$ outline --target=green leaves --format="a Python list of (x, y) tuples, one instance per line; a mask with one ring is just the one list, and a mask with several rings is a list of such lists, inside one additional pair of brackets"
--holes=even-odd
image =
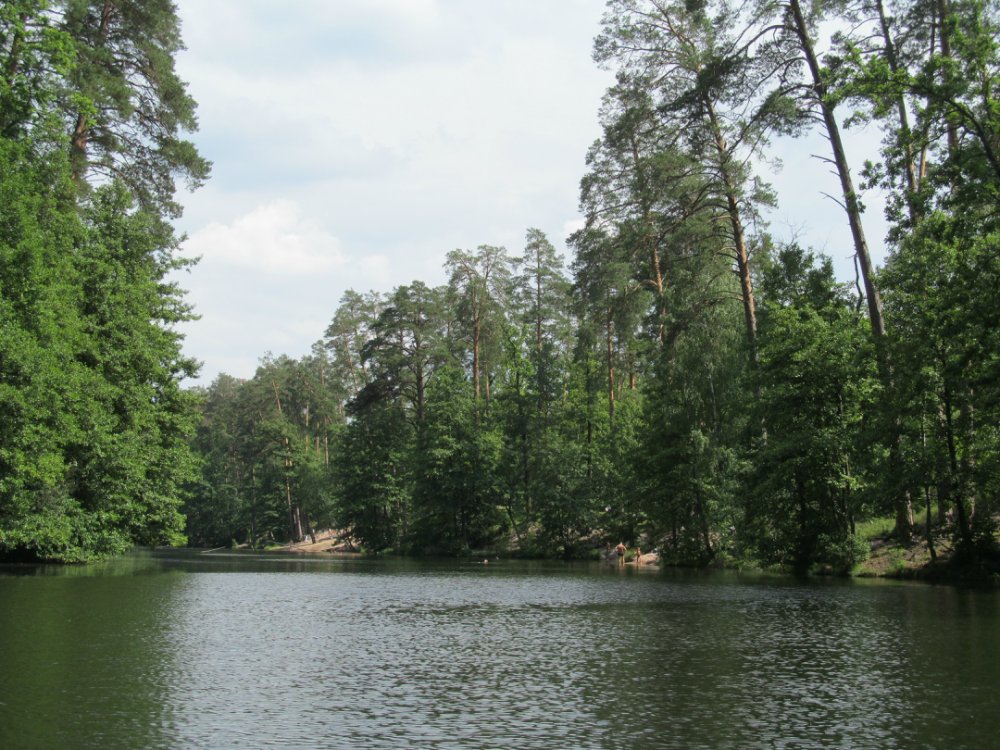
[(754, 465), (745, 517), (747, 541), (756, 546), (757, 554), (770, 563), (785, 563), (805, 572), (815, 562), (834, 564), (843, 572), (854, 562), (853, 557), (843, 558), (843, 549), (851, 549), (854, 521), (864, 509), (865, 466), (870, 459), (862, 450), (863, 423), (877, 380), (866, 326), (835, 287), (828, 261), (817, 264), (813, 257), (794, 247), (781, 251), (766, 277), (759, 352), (760, 397), (755, 406), (759, 419), (767, 428), (767, 439), (759, 442), (751, 457)]
[[(118, 552), (133, 544), (181, 543), (184, 539), (180, 503), (198, 467), (189, 446), (195, 423), (192, 398), (180, 390), (180, 380), (196, 371), (195, 364), (182, 355), (174, 323), (191, 318), (180, 290), (165, 277), (185, 262), (175, 258), (176, 239), (164, 215), (173, 186), (152, 201), (144, 187), (110, 179), (78, 205), (80, 164), (74, 174), (71, 152), (86, 142), (99, 142), (137, 112), (123, 73), (106, 43), (134, 51), (145, 43), (136, 25), (111, 23), (97, 47), (85, 27), (96, 19), (80, 1), (57, 5), (29, 1), (4, 4), (0, 16), (0, 261), (0, 555), (77, 561)], [(148, 73), (177, 89), (167, 73), (180, 40), (169, 38), (177, 22), (171, 5), (160, 4), (159, 28), (150, 34), (164, 44), (148, 58)], [(125, 2), (102, 4), (108, 20), (132, 18), (143, 10)], [(145, 160), (151, 153), (148, 142), (126, 156), (135, 171), (160, 168)], [(165, 123), (164, 138), (176, 125), (194, 122), (186, 116)]]
[[(995, 7), (973, 0), (886, 6), (878, 0), (851, 2), (662, 2), (611, 0), (594, 55), (618, 73), (601, 106), (601, 138), (589, 152), (580, 197), (587, 225), (573, 235), (573, 285), (551, 243), (539, 230), (529, 230), (521, 258), (491, 244), (447, 254), (448, 286), (434, 289), (416, 281), (385, 294), (346, 292), (313, 358), (269, 358), (249, 383), (220, 380), (208, 391), (199, 446), (207, 458), (202, 501), (189, 506), (201, 540), (296, 538), (303, 517), (338, 523), (370, 548), (458, 553), (481, 545), (512, 545), (537, 554), (576, 554), (607, 540), (648, 538), (672, 562), (703, 564), (730, 556), (797, 568), (845, 571), (865, 552), (854, 531), (855, 521), (894, 509), (902, 532), (914, 497), (955, 509), (961, 538), (986, 540), (997, 494), (1000, 324), (992, 302), (1000, 282), (997, 241), (997, 23)], [(854, 285), (837, 282), (830, 261), (766, 234), (761, 214), (778, 199), (755, 171), (772, 156), (771, 135), (800, 133), (821, 121), (831, 142), (860, 274)], [(881, 272), (871, 263), (836, 106), (884, 134), (882, 154), (865, 167), (867, 185), (889, 191), (892, 256)], [(138, 269), (127, 256), (90, 257), (81, 243), (95, 297), (78, 329), (128, 343), (135, 331), (118, 325), (112, 311), (124, 300), (106, 272)], [(95, 43), (94, 18), (83, 13), (80, 29), (89, 29), (88, 74), (101, 81), (117, 42)], [(89, 366), (124, 372), (144, 360), (136, 345), (134, 361), (110, 351), (89, 351)], [(106, 220), (108, 248), (133, 246), (128, 227)], [(115, 93), (108, 78), (109, 101), (127, 111), (127, 87)], [(830, 46), (817, 37), (842, 21), (845, 29)], [(329, 464), (319, 461), (316, 439), (329, 440)], [(183, 164), (190, 156), (179, 142), (172, 158)], [(883, 323), (880, 288), (884, 288), (889, 325)], [(167, 305), (164, 320), (185, 310)]]
[(207, 177), (211, 166), (180, 133), (196, 130), (195, 103), (174, 70), (174, 56), (182, 47), (175, 7), (170, 0), (97, 2), (90, 0), (65, 0), (61, 28), (74, 39), (77, 61), (66, 84), (63, 106), (67, 131), (70, 136), (74, 175), (79, 183), (88, 173), (100, 179), (120, 179), (143, 206), (173, 218), (179, 215), (180, 209), (173, 199), (176, 178), (183, 178), (192, 188), (201, 184)]

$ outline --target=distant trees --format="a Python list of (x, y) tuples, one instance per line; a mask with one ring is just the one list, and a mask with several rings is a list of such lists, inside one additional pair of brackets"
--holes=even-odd
[[(490, 545), (514, 536), (525, 544), (562, 545), (589, 531), (589, 524), (574, 517), (582, 480), (573, 411), (578, 404), (566, 400), (573, 343), (568, 280), (560, 257), (542, 232), (529, 229), (523, 256), (512, 257), (502, 248), (484, 245), (473, 252), (455, 251), (448, 256), (449, 284), (434, 289), (417, 280), (384, 296), (346, 292), (312, 358), (265, 360), (253, 379), (241, 383), (223, 375), (205, 392), (204, 421), (196, 444), (206, 460), (201, 490), (187, 508), (193, 535), (203, 543), (260, 542), (269, 539), (301, 539), (307, 528), (321, 524), (342, 526), (368, 548), (448, 552)], [(309, 501), (299, 476), (310, 455), (322, 459)], [(305, 525), (301, 528), (282, 514), (289, 504)], [(573, 481), (565, 479), (571, 461)], [(221, 518), (219, 505), (231, 508)]]
[[(530, 554), (578, 554), (610, 540), (647, 540), (674, 564), (705, 564), (734, 557), (797, 569), (848, 570), (867, 553), (857, 527), (871, 516), (895, 515), (898, 539), (909, 541), (919, 506), (930, 550), (944, 532), (971, 558), (991, 549), (1000, 464), (997, 315), (990, 303), (1000, 285), (997, 216), (998, 8), (982, 1), (837, 3), (611, 0), (595, 45), (595, 59), (617, 74), (600, 107), (601, 136), (590, 149), (580, 194), (587, 225), (571, 237), (571, 277), (544, 233), (530, 229), (520, 257), (489, 244), (447, 255), (448, 284), (433, 290), (416, 281), (386, 295), (346, 293), (321, 346), (329, 356), (330, 468), (323, 472), (330, 519), (371, 548), (450, 553), (483, 546), (508, 545)], [(859, 275), (853, 285), (836, 282), (829, 260), (769, 232), (762, 215), (777, 199), (764, 180), (772, 138), (803, 133), (817, 127), (832, 146), (826, 161), (834, 170)], [(875, 269), (864, 230), (862, 191), (876, 184), (886, 192), (890, 253), (884, 269)], [(883, 147), (877, 161), (852, 165), (841, 130), (860, 119), (883, 129)], [(267, 364), (237, 392), (266, 391)], [(275, 520), (270, 533), (294, 535), (297, 530)], [(280, 481), (269, 499), (278, 519)], [(233, 384), (222, 379), (212, 389), (229, 392)], [(281, 437), (264, 440), (278, 454)]]
[(201, 483), (185, 506), (193, 543), (215, 546), (238, 542), (256, 544), (268, 539), (293, 539), (297, 541), (332, 523), (333, 511), (330, 474), (331, 444), (344, 424), (325, 351), (320, 350), (298, 362), (285, 357), (264, 359), (253, 380), (243, 382), (221, 375), (202, 395), (202, 422), (193, 444), (204, 459)]

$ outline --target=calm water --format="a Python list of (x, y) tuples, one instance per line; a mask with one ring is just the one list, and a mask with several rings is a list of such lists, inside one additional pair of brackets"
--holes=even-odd
[(784, 580), (500, 561), (488, 566), (168, 553), (142, 554), (88, 569), (0, 568), (0, 748), (335, 748), (353, 746), (369, 748), (986, 748), (1000, 744), (1000, 594), (916, 585), (833, 581), (804, 584)]

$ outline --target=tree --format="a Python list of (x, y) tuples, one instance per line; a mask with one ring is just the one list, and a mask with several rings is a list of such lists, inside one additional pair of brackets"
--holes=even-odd
[[(969, 288), (971, 266), (979, 278), (992, 278), (991, 263), (979, 251), (994, 233), (998, 174), (994, 155), (999, 132), (994, 91), (1000, 66), (996, 14), (979, 2), (922, 2), (901, 6), (893, 16), (880, 1), (858, 3), (859, 33), (842, 37), (838, 56), (831, 58), (831, 70), (836, 76), (832, 95), (859, 105), (862, 116), (885, 123), (886, 135), (882, 163), (868, 167), (868, 178), (889, 190), (890, 238), (894, 245), (886, 276), (895, 291), (892, 320), (903, 330), (888, 338), (895, 358), (890, 395), (898, 435), (895, 454), (907, 454), (897, 471), (912, 488), (923, 486), (929, 508), (931, 493), (926, 477), (934, 473), (939, 509), (953, 504), (962, 547), (972, 548), (971, 512), (978, 492), (972, 479), (978, 451), (976, 390), (969, 378), (992, 354), (972, 342), (983, 331), (966, 313), (978, 293)], [(953, 295), (962, 287), (963, 302)]]
[[(166, 219), (177, 215), (173, 177), (183, 173), (195, 184), (206, 176), (208, 165), (178, 133), (194, 127), (193, 104), (173, 70), (173, 55), (180, 47), (177, 18), (171, 3), (15, 1), (0, 8), (0, 158), (3, 162), (4, 217), (0, 240), (3, 263), (0, 306), (4, 343), (0, 357), (0, 409), (7, 418), (0, 435), (0, 554), (76, 561), (121, 551), (133, 544), (179, 543), (184, 540), (181, 504), (197, 473), (197, 461), (189, 446), (195, 425), (196, 395), (181, 390), (181, 382), (196, 371), (195, 363), (183, 355), (176, 324), (192, 318), (181, 291), (168, 276), (187, 264), (176, 257), (177, 241)], [(92, 190), (80, 191), (87, 165), (94, 166)]]
[(761, 399), (757, 405), (768, 427), (767, 440), (759, 445), (754, 456), (754, 476), (743, 524), (746, 540), (765, 561), (786, 563), (802, 574), (818, 561), (845, 572), (864, 556), (855, 536), (855, 520), (862, 510), (865, 461), (857, 453), (865, 410), (873, 398), (876, 376), (866, 344), (869, 340), (849, 301), (835, 285), (829, 259), (817, 264), (813, 256), (793, 246), (781, 250), (765, 277), (766, 302), (761, 331)]
[[(707, 4), (692, 4), (615, 0), (604, 20), (604, 30), (595, 41), (595, 59), (602, 63), (618, 62), (619, 89), (628, 86), (644, 92), (659, 118), (660, 142), (689, 157), (685, 170), (688, 181), (697, 174), (703, 181), (703, 197), (700, 208), (724, 215), (730, 231), (727, 244), (735, 262), (744, 310), (744, 321), (751, 359), (755, 358), (756, 314), (746, 223), (757, 216), (757, 206), (770, 204), (772, 197), (750, 176), (750, 160), (759, 157), (771, 131), (788, 128), (787, 93), (780, 88), (762, 98), (770, 78), (777, 76), (774, 67), (758, 61), (760, 43), (755, 27), (761, 22), (760, 9), (718, 3), (710, 10)], [(636, 185), (637, 196), (647, 191), (646, 179)]]
[(4, 256), (1, 303), (4, 343), (0, 357), (0, 400), (5, 417), (0, 450), (5, 457), (0, 477), (0, 554), (76, 561), (121, 551), (133, 544), (177, 543), (183, 541), (182, 497), (195, 475), (196, 463), (188, 444), (194, 430), (194, 397), (180, 389), (180, 381), (194, 371), (194, 363), (182, 355), (174, 324), (190, 315), (179, 290), (165, 276), (179, 265), (172, 255), (175, 243), (170, 228), (152, 213), (135, 210), (128, 193), (115, 184), (97, 191), (86, 211), (78, 213), (72, 199), (68, 166), (56, 151), (47, 159), (29, 155), (30, 145), (0, 141), (4, 159), (5, 220), (0, 249)]
[[(799, 0), (789, 0), (783, 6), (783, 29), (787, 38), (793, 40), (807, 70), (801, 88), (805, 105), (816, 114), (831, 148), (831, 162), (840, 183), (841, 197), (839, 203), (846, 213), (851, 232), (857, 266), (861, 275), (875, 349), (876, 360), (885, 392), (891, 394), (894, 388), (893, 375), (882, 300), (862, 221), (863, 206), (855, 186), (835, 109), (837, 102), (835, 79), (829, 68), (822, 66), (814, 38), (816, 29), (829, 8), (821, 4), (804, 9)], [(904, 474), (901, 464), (901, 439), (898, 415), (889, 413), (884, 416), (886, 423), (882, 433), (889, 451), (888, 472), (895, 486), (890, 490), (895, 498), (896, 534), (903, 541), (909, 540), (912, 532), (912, 509), (910, 489), (901, 481)]]
[(448, 253), (445, 266), (450, 275), (450, 289), (456, 300), (459, 328), (469, 343), (472, 357), (471, 368), (474, 396), (477, 403), (483, 395), (488, 403), (490, 399), (490, 380), (492, 360), (499, 357), (498, 348), (502, 340), (501, 331), (504, 324), (504, 314), (510, 289), (510, 270), (506, 249), (482, 244), (475, 253), (459, 250)]
[(996, 465), (998, 444), (993, 430), (987, 428), (997, 412), (996, 383), (998, 342), (995, 330), (997, 316), (990, 303), (993, 285), (1000, 277), (997, 261), (998, 233), (977, 221), (974, 210), (962, 217), (936, 212), (927, 215), (891, 256), (884, 276), (893, 293), (889, 309), (901, 330), (895, 344), (901, 367), (898, 407), (915, 453), (931, 452), (932, 470), (918, 480), (922, 484), (934, 477), (934, 493), (943, 514), (946, 507), (954, 511), (958, 539), (964, 553), (972, 553), (977, 545), (990, 545), (993, 486), (992, 467)]
[(508, 501), (507, 510), (513, 529), (518, 536), (534, 522), (541, 497), (552, 488), (553, 476), (541, 468), (550, 460), (547, 455), (556, 439), (554, 434), (559, 418), (559, 399), (565, 387), (565, 377), (570, 345), (569, 282), (565, 275), (562, 258), (541, 230), (529, 229), (526, 236), (525, 255), (512, 260), (516, 269), (512, 299), (511, 319), (506, 347), (505, 387), (500, 406), (504, 423), (504, 461)]
[(192, 317), (178, 284), (167, 280), (169, 273), (190, 263), (173, 255), (176, 245), (172, 228), (156, 214), (136, 209), (132, 196), (118, 183), (97, 190), (84, 216), (89, 235), (75, 255), (78, 271), (82, 324), (90, 345), (75, 355), (99, 378), (100, 385), (90, 396), (100, 404), (100, 425), (70, 450), (77, 472), (76, 491), (86, 507), (102, 508), (127, 530), (129, 540), (147, 544), (182, 540), (183, 519), (179, 512), (185, 486), (194, 478), (197, 466), (189, 445), (195, 426), (195, 397), (181, 388), (181, 382), (195, 373), (198, 365), (181, 352), (181, 337), (174, 325)]
[(380, 294), (373, 292), (363, 295), (348, 289), (342, 297), (338, 308), (325, 333), (323, 344), (332, 355), (333, 378), (337, 381), (337, 387), (343, 405), (371, 379), (362, 355), (362, 349), (371, 335), (371, 328), (385, 304)]
[(96, 378), (75, 355), (78, 350), (86, 350), (89, 344), (80, 316), (72, 249), (84, 231), (74, 207), (67, 163), (57, 153), (46, 159), (35, 159), (29, 142), (0, 139), (0, 318), (0, 557), (20, 556), (79, 560), (97, 552), (119, 551), (127, 542), (121, 535), (99, 528), (102, 520), (73, 494), (73, 468), (68, 451), (70, 442), (82, 440), (89, 421), (100, 420), (89, 397)]
[(417, 550), (444, 553), (459, 553), (491, 545), (499, 539), (504, 526), (500, 511), (502, 491), (500, 479), (501, 434), (494, 421), (482, 418), (475, 396), (461, 370), (452, 364), (440, 369), (429, 389), (425, 440), (417, 459), (416, 473), (418, 480), (414, 495), (414, 519), (412, 538)]
[(62, 107), (68, 120), (73, 177), (81, 185), (88, 173), (99, 179), (116, 179), (127, 185), (141, 204), (175, 218), (181, 210), (173, 200), (176, 178), (183, 177), (192, 188), (201, 184), (208, 176), (210, 165), (180, 133), (196, 130), (195, 103), (174, 70), (174, 56), (183, 48), (175, 6), (171, 0), (63, 0), (60, 28), (75, 40), (76, 63), (66, 84)]
[(201, 481), (195, 485), (184, 507), (189, 539), (194, 546), (215, 547), (236, 543), (253, 543), (257, 537), (252, 500), (251, 471), (242, 451), (238, 408), (242, 382), (231, 376), (221, 373), (207, 389), (199, 392), (201, 419), (193, 445), (203, 462)]
[(444, 320), (442, 314), (444, 289), (431, 289), (422, 282), (416, 281), (410, 285), (399, 287), (390, 296), (377, 320), (371, 326), (372, 338), (362, 347), (362, 361), (368, 366), (374, 380), (381, 381), (379, 386), (405, 397), (413, 412), (418, 428), (424, 421), (427, 385), (436, 365), (445, 358)]
[(739, 328), (739, 311), (731, 306), (717, 305), (709, 309), (693, 323), (671, 357), (663, 357), (657, 362), (656, 378), (651, 378), (644, 394), (641, 442), (635, 457), (636, 495), (641, 498), (640, 506), (655, 537), (666, 540), (661, 549), (662, 558), (681, 564), (706, 564), (731, 550), (733, 529), (738, 521), (748, 455), (751, 414), (745, 394), (753, 385), (747, 362), (745, 332)]
[(371, 385), (349, 405), (350, 420), (335, 442), (333, 472), (337, 489), (337, 522), (370, 550), (398, 549), (409, 539), (413, 475), (411, 464), (413, 457), (413, 430), (398, 399), (390, 397), (376, 397)]

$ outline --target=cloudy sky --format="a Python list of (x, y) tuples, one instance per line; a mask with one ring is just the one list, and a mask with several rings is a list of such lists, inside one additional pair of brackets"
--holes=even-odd
[[(301, 357), (322, 335), (345, 289), (386, 291), (418, 278), (432, 285), (444, 281), (442, 266), (447, 251), (492, 243), (520, 252), (527, 227), (539, 227), (561, 249), (566, 236), (580, 224), (577, 190), (587, 148), (599, 134), (596, 110), (612, 75), (595, 67), (589, 53), (603, 10), (604, 0), (211, 0), (177, 0), (186, 49), (176, 63), (199, 107), (200, 130), (192, 138), (214, 165), (211, 180), (197, 192), (181, 196), (186, 210), (178, 228), (188, 235), (183, 251), (202, 260), (180, 279), (202, 319), (185, 327), (187, 353), (204, 362), (200, 382), (207, 384), (220, 372), (250, 378), (265, 352)], [(770, 218), (776, 235), (796, 233), (847, 269), (851, 252), (838, 208), (819, 191), (836, 192), (836, 182), (810, 153), (823, 150), (822, 141), (780, 143), (781, 157), (796, 167), (770, 176), (782, 199), (782, 209)]]

